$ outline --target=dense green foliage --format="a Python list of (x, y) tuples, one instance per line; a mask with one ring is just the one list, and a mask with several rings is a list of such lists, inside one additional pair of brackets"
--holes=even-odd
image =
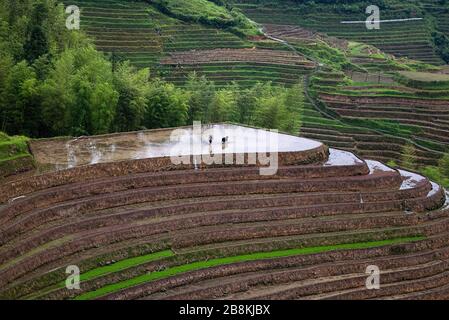
[(442, 33), (437, 31), (436, 31), (432, 33), (432, 39), (437, 52), (446, 63), (449, 63), (449, 37)]
[(416, 150), (413, 144), (409, 143), (405, 145), (404, 145), (402, 154), (401, 165), (406, 168), (410, 169), (415, 170), (417, 166), (416, 159)]
[(28, 148), (27, 143), (28, 139), (26, 137), (20, 136), (11, 137), (0, 131), (0, 159), (5, 159), (21, 154), (28, 154)]
[(244, 89), (240, 88), (235, 84), (219, 89), (214, 89), (214, 83), (209, 81), (204, 77), (199, 77), (194, 73), (189, 76), (186, 86), (188, 96), (189, 112), (188, 118), (190, 122), (196, 120), (200, 120), (205, 123), (224, 122), (232, 122), (249, 124), (261, 127), (279, 129), (283, 131), (294, 133), (298, 133), (300, 126), (300, 116), (304, 103), (303, 86), (301, 82), (290, 88), (286, 88), (278, 86), (274, 86), (269, 82), (263, 84), (259, 83), (252, 87)]
[(438, 164), (438, 166), (428, 166), (426, 167), (422, 170), (423, 174), (424, 174), (432, 180), (442, 185), (447, 188), (449, 188), (449, 154), (447, 154), (441, 158)]
[(34, 167), (34, 163), (33, 158), (30, 154), (28, 148), (28, 143), (27, 145), (28, 138), (21, 136), (17, 136), (11, 137), (0, 131), (0, 179), (7, 176), (23, 171), (29, 170)]
[(259, 34), (257, 27), (243, 14), (238, 9), (225, 6), (221, 1), (197, 0), (153, 0), (149, 2), (156, 6), (161, 12), (184, 21), (195, 22), (222, 28), (228, 29), (242, 35), (255, 35)]

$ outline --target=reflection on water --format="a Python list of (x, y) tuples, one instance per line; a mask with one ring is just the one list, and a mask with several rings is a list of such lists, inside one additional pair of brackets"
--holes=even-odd
[(67, 155), (67, 167), (70, 168), (75, 167), (77, 162), (76, 159), (75, 151), (71, 144), (71, 141), (70, 141), (66, 143)]
[(199, 127), (190, 127), (175, 129), (142, 131), (138, 132), (89, 137), (82, 137), (70, 140), (54, 139), (33, 141), (33, 151), (38, 162), (43, 165), (52, 167), (58, 170), (83, 165), (127, 160), (171, 156), (186, 155), (271, 152), (301, 151), (319, 147), (321, 143), (299, 137), (239, 126), (223, 124), (224, 125), (210, 125)]
[(99, 163), (102, 159), (102, 152), (96, 147), (95, 142), (91, 142), (93, 141), (89, 142), (88, 148), (89, 148), (91, 156), (91, 160), (89, 164), (94, 164)]

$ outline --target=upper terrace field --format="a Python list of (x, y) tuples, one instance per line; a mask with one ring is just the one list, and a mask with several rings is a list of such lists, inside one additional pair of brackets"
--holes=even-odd
[(139, 1), (103, 0), (99, 1), (83, 0), (77, 0), (73, 2), (81, 8), (81, 28), (94, 38), (97, 48), (105, 52), (114, 53), (123, 58), (131, 60), (137, 67), (156, 67), (159, 60), (166, 52), (179, 51), (204, 48), (220, 48), (224, 47), (235, 48), (249, 47), (249, 44), (234, 34), (208, 26), (201, 25), (193, 22), (186, 22), (167, 16), (145, 2)]
[[(174, 129), (163, 129), (90, 137), (83, 137), (74, 139), (64, 138), (33, 140), (30, 144), (37, 163), (42, 169), (62, 169), (95, 164), (148, 159), (157, 159), (173, 156), (189, 155), (228, 154), (279, 153), (281, 158), (285, 154), (289, 154), (297, 160), (304, 155), (311, 158), (318, 157), (324, 150), (323, 144), (315, 141), (285, 134), (247, 127), (226, 124), (198, 127), (189, 127)], [(223, 145), (222, 138), (228, 137), (227, 141)], [(209, 136), (212, 136), (212, 143), (209, 143)]]
[[(443, 73), (414, 72), (401, 71), (398, 77), (399, 82), (414, 88), (418, 88), (430, 90), (440, 90), (440, 92), (448, 92), (449, 86), (449, 74)], [(449, 92), (445, 95), (449, 96)]]
[[(114, 54), (116, 59), (128, 59), (137, 67), (150, 67), (152, 75), (158, 75), (178, 85), (183, 85), (187, 78), (188, 73), (195, 71), (200, 75), (204, 75), (215, 82), (218, 88), (224, 86), (234, 81), (245, 88), (259, 82), (271, 81), (276, 84), (289, 86), (298, 83), (303, 74), (310, 72), (312, 66), (310, 62), (294, 63), (291, 58), (280, 61), (279, 57), (292, 55), (288, 48), (276, 42), (267, 40), (261, 41), (260, 36), (254, 34), (254, 30), (241, 30), (208, 24), (199, 18), (187, 1), (180, 4), (175, 1), (171, 2), (166, 10), (162, 10), (159, 5), (151, 5), (147, 2), (141, 1), (106, 0), (97, 1), (83, 0), (74, 1), (81, 8), (81, 28), (93, 38), (98, 49), (108, 54)], [(234, 50), (237, 61), (231, 61), (227, 55), (230, 51), (220, 51), (223, 49)], [(248, 58), (248, 50), (256, 48), (261, 49)], [(202, 64), (188, 63), (199, 59), (203, 60)], [(179, 61), (181, 57), (187, 57), (189, 61)], [(180, 14), (179, 9), (190, 9)], [(205, 2), (197, 0), (195, 6)], [(305, 60), (299, 56), (295, 60)], [(217, 7), (223, 12), (224, 7)], [(250, 34), (240, 34), (246, 31)]]
[[(299, 26), (343, 39), (362, 42), (373, 45), (388, 53), (394, 54), (398, 57), (407, 57), (429, 63), (436, 64), (443, 64), (442, 60), (435, 50), (432, 41), (432, 18), (423, 14), (417, 14), (413, 9), (401, 7), (381, 10), (381, 20), (393, 20), (399, 18), (422, 18), (422, 20), (414, 20), (382, 23), (379, 30), (368, 30), (364, 22), (368, 16), (364, 12), (366, 7), (372, 3), (365, 1), (354, 1), (355, 5), (359, 5), (359, 10), (352, 12), (348, 9), (325, 3), (314, 4), (308, 7), (300, 7), (297, 3), (290, 1), (283, 1), (279, 2), (271, 1), (235, 0), (236, 5), (243, 10), (245, 14), (257, 22), (264, 24), (271, 24), (295, 26)], [(358, 21), (362, 23), (341, 23), (348, 21)]]
[(167, 57), (161, 60), (162, 67), (169, 72), (165, 78), (167, 80), (175, 83), (181, 85), (186, 81), (190, 72), (194, 71), (201, 75), (205, 75), (207, 79), (212, 80), (219, 86), (228, 83), (233, 80), (243, 87), (258, 82), (263, 82), (270, 81), (276, 84), (289, 86), (303, 81), (302, 76), (309, 73), (316, 67), (313, 62), (296, 53), (289, 51), (265, 49), (259, 48), (233, 49), (225, 48), (227, 49), (200, 50), (172, 53)]

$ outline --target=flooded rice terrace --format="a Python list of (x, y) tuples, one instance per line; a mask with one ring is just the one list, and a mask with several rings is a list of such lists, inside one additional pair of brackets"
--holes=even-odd
[(174, 156), (208, 154), (251, 153), (285, 152), (302, 151), (318, 148), (323, 145), (320, 142), (285, 134), (247, 127), (228, 124), (217, 124), (170, 129), (162, 129), (88, 137), (70, 138), (62, 138), (35, 140), (31, 142), (31, 148), (39, 167), (41, 171), (61, 170), (78, 166), (129, 160)]

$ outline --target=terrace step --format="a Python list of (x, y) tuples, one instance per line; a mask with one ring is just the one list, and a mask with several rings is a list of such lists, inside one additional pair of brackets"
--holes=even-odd
[(402, 294), (393, 296), (377, 298), (379, 300), (447, 300), (449, 297), (449, 284), (435, 288), (433, 288), (428, 290), (410, 293), (406, 294)]
[[(196, 221), (199, 216), (208, 217), (203, 222), (207, 220), (223, 223), (237, 223), (263, 221), (274, 221), (301, 218), (314, 218), (314, 220), (322, 216), (341, 215), (352, 213), (362, 216), (366, 212), (376, 213), (388, 210), (401, 209), (404, 202), (410, 197), (411, 193), (395, 193), (391, 192), (370, 194), (366, 193), (354, 193), (329, 195), (325, 197), (321, 194), (312, 194), (308, 196), (288, 195), (246, 199), (240, 198), (221, 198), (216, 202), (197, 201), (190, 204), (168, 206), (164, 205), (155, 208), (130, 211), (120, 211), (116, 213), (83, 217), (78, 219), (74, 219), (66, 224), (40, 224), (39, 229), (34, 232), (29, 232), (21, 238), (20, 242), (12, 243), (3, 246), (0, 252), (0, 264), (15, 255), (24, 254), (26, 251), (70, 234), (74, 236), (78, 233), (100, 228), (129, 224), (137, 221), (159, 223), (170, 221), (174, 224), (176, 220)], [(378, 202), (378, 198), (383, 198), (384, 203)], [(229, 201), (233, 201), (233, 205), (228, 205)], [(427, 193), (423, 190), (422, 197)], [(283, 205), (281, 208), (276, 205)], [(391, 201), (387, 205), (386, 201)], [(45, 228), (45, 233), (41, 230)]]
[[(362, 204), (367, 205), (372, 201), (379, 198), (388, 199), (386, 198), (397, 199), (405, 199), (412, 195), (415, 197), (420, 196), (424, 196), (431, 192), (428, 185), (423, 178), (417, 175), (404, 172), (400, 172), (404, 177), (403, 187), (401, 187), (402, 193), (397, 193), (389, 191), (387, 194), (380, 193), (366, 194), (368, 193), (341, 194), (342, 200), (337, 200), (340, 195), (336, 194), (335, 199), (331, 198), (331, 202), (340, 201), (353, 197), (357, 204), (363, 203)], [(8, 229), (6, 227), (3, 233), (3, 238), (8, 234), (19, 234), (23, 232), (22, 226), (27, 226), (27, 228), (33, 228), (33, 225), (37, 225), (32, 221), (39, 221), (39, 227), (41, 228), (45, 227), (44, 216), (36, 220), (33, 215), (24, 219), (30, 222), (26, 223), (25, 224), (23, 219), (16, 222)], [(323, 200), (321, 200), (322, 196), (320, 194), (316, 194), (316, 200), (313, 200), (314, 193), (308, 193), (310, 194), (299, 197), (294, 197), (290, 200), (297, 198), (303, 204), (312, 203), (318, 199), (320, 204)], [(125, 212), (127, 213), (122, 217), (129, 216), (134, 217), (134, 219), (139, 216), (149, 217), (148, 215), (151, 211), (145, 210), (141, 212), (137, 211)], [(376, 174), (386, 169), (380, 164), (370, 161), (371, 174)], [(91, 228), (95, 226), (93, 223), (94, 220), (90, 219), (83, 223)], [(161, 209), (166, 211), (170, 207), (162, 207), (152, 211), (162, 213)], [(79, 220), (73, 226), (78, 228), (83, 226)], [(112, 223), (114, 216), (110, 216), (109, 223)], [(48, 221), (54, 223), (56, 218), (55, 217)], [(98, 221), (105, 219), (107, 217), (100, 217)], [(34, 240), (31, 242), (37, 244), (39, 240)], [(191, 208), (199, 208), (197, 205)], [(123, 221), (121, 217), (118, 221)], [(402, 201), (397, 203), (401, 205)], [(438, 193), (437, 189), (434, 193)], [(184, 208), (182, 212), (186, 212)], [(114, 217), (119, 217), (123, 215), (116, 216)], [(273, 200), (277, 200), (275, 197)], [(368, 210), (367, 208), (362, 210)], [(347, 204), (343, 206), (344, 208)], [(172, 214), (176, 212), (175, 210)]]
[[(66, 254), (71, 250), (73, 249), (69, 249), (70, 247), (75, 249), (76, 247), (76, 250), (80, 250), (82, 247), (81, 243), (75, 245), (75, 242), (74, 244), (69, 246), (65, 246), (64, 245), (65, 249), (61, 248), (57, 250), (59, 252), (58, 257), (59, 260), (62, 256)], [(81, 242), (82, 242), (91, 246), (91, 241), (89, 241), (89, 237), (86, 235), (80, 237)], [(45, 261), (44, 256), (41, 257), (43, 258), (37, 259), (42, 263)], [(15, 268), (14, 269), (10, 269), (10, 271), (16, 272), (21, 269)], [(4, 279), (8, 278), (5, 273), (5, 270), (3, 270), (4, 275)], [(381, 219), (381, 223), (385, 222), (385, 219)], [(99, 235), (100, 234), (104, 232), (99, 231)], [(92, 234), (95, 236), (95, 233)], [(139, 233), (141, 232), (136, 232)]]
[[(431, 295), (438, 300), (438, 291), (446, 292), (449, 282), (446, 277), (449, 275), (448, 268), (449, 260), (438, 260), (427, 266), (423, 266), (421, 270), (417, 270), (419, 275), (413, 278), (413, 273), (408, 270), (403, 270), (407, 273), (398, 279), (401, 279), (392, 283), (388, 280), (390, 273), (395, 272), (388, 270), (384, 272), (387, 274), (381, 273), (381, 279), (387, 277), (387, 282), (381, 285), (381, 290), (370, 290), (362, 289), (344, 290), (340, 292), (331, 293), (309, 297), (312, 299), (330, 299), (335, 300), (346, 299), (382, 299), (382, 300), (410, 299), (421, 296), (423, 299), (427, 295)], [(396, 292), (408, 292), (404, 294), (397, 295)]]
[[(367, 255), (370, 256), (372, 257), (372, 254), (369, 254), (371, 255)], [(67, 291), (64, 292), (67, 293)]]
[[(160, 173), (139, 174), (112, 178), (102, 178), (90, 182), (69, 184), (51, 188), (33, 193), (10, 203), (0, 211), (0, 221), (4, 222), (15, 217), (18, 213), (23, 214), (32, 209), (37, 209), (66, 201), (81, 200), (89, 197), (116, 192), (126, 192), (131, 193), (144, 188), (161, 188), (165, 186), (169, 187), (178, 184), (180, 180), (185, 184), (184, 189), (188, 188), (187, 184), (192, 184), (193, 188), (199, 183), (226, 182), (230, 183), (244, 180), (248, 183), (253, 180), (262, 180), (258, 168), (236, 168), (234, 169), (207, 169), (199, 171), (176, 171)], [(331, 151), (329, 159), (324, 165), (316, 166), (300, 166), (280, 167), (276, 176), (265, 176), (266, 181), (280, 179), (285, 182), (292, 178), (301, 179), (305, 182), (309, 179), (319, 179), (311, 182), (334, 177), (352, 177), (356, 180), (358, 176), (368, 173), (369, 169), (364, 162), (349, 153), (341, 151)], [(22, 181), (13, 184), (23, 183), (29, 185), (29, 179)], [(151, 190), (156, 196), (157, 189)], [(41, 180), (47, 176), (37, 177)], [(53, 176), (50, 174), (47, 181)], [(56, 177), (60, 177), (60, 172)]]
[[(264, 270), (264, 272), (252, 272), (239, 274), (227, 277), (220, 277), (196, 282), (183, 286), (147, 296), (143, 299), (168, 299), (173, 300), (184, 299), (188, 300), (197, 299), (203, 299), (211, 296), (215, 298), (225, 298), (229, 299), (237, 295), (243, 298), (248, 295), (248, 291), (256, 292), (265, 290), (266, 286), (275, 284), (279, 285), (290, 281), (309, 278), (312, 281), (320, 281), (324, 275), (334, 276), (344, 270), (345, 273), (352, 273), (359, 272), (366, 276), (364, 273), (366, 266), (376, 263), (383, 270), (390, 268), (395, 267), (397, 271), (412, 270), (417, 268), (430, 267), (439, 263), (431, 260), (435, 254), (426, 254), (415, 254), (409, 255), (409, 259), (395, 257), (387, 258), (381, 257), (375, 258), (375, 262), (372, 260), (352, 260), (341, 262), (319, 264), (311, 267), (307, 266), (297, 267), (282, 269)], [(306, 297), (306, 299), (324, 299), (328, 297), (332, 297), (335, 293), (325, 293)]]
[[(382, 294), (387, 291), (393, 292), (396, 290), (401, 291), (408, 290), (412, 290), (417, 287), (419, 291), (423, 287), (436, 286), (448, 283), (447, 277), (449, 274), (449, 264), (447, 260), (441, 263), (437, 262), (431, 263), (416, 267), (408, 267), (384, 271), (380, 277), (386, 282), (381, 286), (382, 290), (360, 290), (353, 294), (340, 294), (336, 293), (325, 298), (334, 300), (339, 298), (354, 299), (362, 299), (368, 297), (375, 297)], [(364, 288), (367, 274), (360, 274), (352, 274), (330, 277), (324, 277), (317, 280), (319, 281), (304, 281), (283, 286), (275, 287), (262, 293), (258, 292), (251, 296), (243, 296), (249, 299), (283, 299), (314, 298), (308, 296), (325, 291), (339, 291), (354, 286)], [(413, 280), (403, 281), (396, 284), (390, 284), (389, 281), (403, 278), (406, 277)], [(429, 276), (421, 278), (426, 272)], [(232, 298), (237, 299), (242, 297), (237, 296)], [(436, 272), (440, 273), (435, 276)]]
[[(6, 222), (10, 221), (18, 225), (35, 225), (38, 220), (40, 224), (46, 221), (54, 221), (62, 218), (66, 215), (75, 211), (80, 215), (89, 210), (100, 210), (113, 207), (152, 201), (180, 199), (199, 198), (208, 196), (252, 194), (262, 194), (300, 192), (349, 191), (363, 192), (374, 189), (381, 190), (387, 190), (398, 188), (403, 179), (396, 171), (389, 169), (381, 164), (371, 163), (370, 174), (365, 176), (351, 176), (344, 178), (323, 178), (299, 180), (286, 177), (277, 181), (265, 180), (220, 182), (208, 181), (201, 183), (186, 183), (180, 186), (161, 186), (149, 187), (145, 185), (127, 191), (123, 190), (108, 189), (99, 192), (98, 196), (85, 196), (79, 200), (73, 197), (73, 193), (69, 192), (68, 201), (47, 208), (35, 210), (29, 213), (23, 212), (24, 208), (41, 207), (48, 203), (48, 194), (43, 197), (37, 198), (37, 202), (44, 201), (43, 205), (35, 204), (30, 207), (26, 197), (3, 209), (2, 220), (2, 229), (5, 233), (7, 228)], [(341, 159), (337, 157), (334, 159), (330, 158), (330, 161), (337, 165), (340, 160), (344, 162), (346, 158)], [(333, 168), (331, 164), (322, 168)], [(427, 181), (427, 188), (431, 188)], [(59, 197), (58, 192), (53, 195)], [(110, 192), (107, 194), (101, 193)]]
[[(388, 254), (388, 248), (383, 248), (374, 255), (372, 249), (362, 250), (353, 250), (349, 256), (346, 252), (336, 252), (324, 254), (318, 254), (272, 259), (243, 263), (237, 263), (224, 266), (211, 268), (205, 271), (196, 271), (162, 280), (158, 280), (151, 283), (141, 285), (110, 294), (101, 299), (121, 299), (125, 298), (129, 299), (147, 297), (151, 297), (155, 293), (159, 298), (158, 292), (164, 291), (171, 288), (194, 285), (199, 281), (205, 281), (225, 276), (229, 276), (257, 271), (261, 275), (265, 274), (265, 279), (270, 277), (273, 272), (269, 272), (274, 266), (280, 270), (287, 267), (303, 266), (305, 272), (299, 272), (298, 275), (304, 278), (315, 277), (320, 274), (315, 271), (319, 267), (320, 263), (324, 263), (324, 266), (330, 265), (331, 269), (337, 263), (342, 260), (357, 260), (363, 261), (363, 259), (376, 259), (375, 256), (381, 259)], [(391, 256), (383, 261), (388, 264), (392, 263), (396, 259), (404, 259), (406, 264), (415, 259), (406, 256), (398, 257)], [(222, 292), (212, 287), (211, 291), (205, 290), (201, 291), (212, 296)], [(424, 255), (420, 259), (421, 263), (425, 263), (426, 259), (432, 259), (433, 255), (425, 257)], [(310, 268), (310, 272), (306, 271), (309, 265), (315, 266)], [(243, 283), (244, 291), (248, 289)], [(340, 262), (345, 266), (348, 262)], [(225, 295), (230, 291), (224, 290)], [(341, 269), (336, 272), (341, 274)], [(242, 283), (239, 280), (235, 283)], [(195, 292), (200, 294), (201, 299), (201, 292)], [(367, 267), (364, 265), (363, 270)], [(224, 283), (219, 281), (220, 284)]]

